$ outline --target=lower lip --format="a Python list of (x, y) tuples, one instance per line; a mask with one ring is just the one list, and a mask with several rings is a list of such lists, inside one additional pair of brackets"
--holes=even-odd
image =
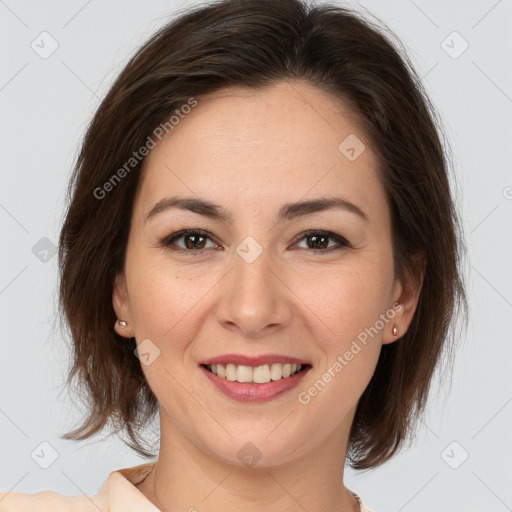
[(222, 392), (229, 397), (240, 402), (253, 403), (265, 402), (273, 399), (294, 388), (302, 379), (311, 367), (310, 366), (288, 378), (282, 378), (278, 380), (262, 384), (244, 383), (240, 383), (236, 381), (230, 381), (211, 372), (201, 365), (201, 369), (214, 385)]

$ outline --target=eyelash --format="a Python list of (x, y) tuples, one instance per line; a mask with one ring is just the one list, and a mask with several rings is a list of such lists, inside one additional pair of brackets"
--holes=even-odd
[[(181, 251), (195, 255), (206, 250), (205, 248), (201, 249), (185, 249), (181, 247), (173, 246), (173, 242), (181, 238), (192, 235), (198, 235), (215, 242), (209, 233), (198, 229), (184, 229), (170, 235), (161, 240), (160, 245), (173, 251)], [(301, 233), (301, 237), (296, 240), (294, 244), (312, 236), (319, 235), (333, 240), (337, 242), (338, 246), (329, 247), (325, 249), (308, 249), (301, 248), (297, 250), (303, 250), (303, 251), (323, 254), (345, 248), (352, 248), (351, 244), (344, 238), (332, 232), (320, 230), (312, 230)]]

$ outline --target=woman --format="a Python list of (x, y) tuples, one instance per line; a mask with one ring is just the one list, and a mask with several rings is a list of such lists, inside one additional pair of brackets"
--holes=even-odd
[(126, 443), (143, 456), (151, 456), (143, 441), (143, 427), (159, 412), (161, 437), (157, 461), (112, 472), (96, 496), (65, 497), (49, 492), (32, 495), (11, 492), (0, 495), (0, 511), (40, 510), (165, 511), (298, 510), (369, 511), (358, 495), (343, 485), (344, 464), (360, 469), (376, 468), (398, 452), (424, 408), (433, 372), (454, 338), (451, 328), (457, 313), (465, 311), (465, 293), (458, 266), (463, 245), (448, 180), (448, 166), (434, 112), (406, 56), (376, 27), (349, 10), (330, 5), (311, 6), (298, 0), (226, 0), (190, 9), (155, 34), (127, 64), (98, 109), (84, 139), (70, 187), (70, 204), (60, 238), (61, 306), (74, 342), (74, 364), (67, 383), (77, 377), (90, 399), (90, 413), (83, 425), (63, 437), (80, 441), (100, 432), (110, 422), (129, 437)]

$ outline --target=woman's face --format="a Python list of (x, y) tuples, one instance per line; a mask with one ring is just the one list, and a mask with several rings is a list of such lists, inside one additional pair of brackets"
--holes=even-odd
[[(262, 90), (229, 88), (201, 100), (147, 156), (132, 215), (124, 272), (115, 282), (113, 300), (118, 318), (128, 321), (127, 328), (115, 327), (120, 335), (136, 338), (144, 374), (159, 403), (163, 441), (167, 432), (177, 432), (201, 451), (237, 465), (247, 464), (247, 456), (259, 459), (259, 465), (279, 464), (321, 450), (343, 450), (358, 401), (374, 371), (382, 344), (394, 341), (406, 332), (417, 298), (408, 299), (400, 283), (394, 281), (390, 213), (383, 187), (378, 178), (376, 158), (365, 136), (339, 101), (305, 82), (284, 82)], [(220, 358), (229, 378), (216, 375), (203, 365), (213, 358)], [(306, 370), (287, 378), (287, 368), (278, 363), (302, 362)], [(197, 205), (189, 207), (162, 203), (169, 198), (192, 199)], [(337, 199), (339, 205), (323, 208), (314, 205), (319, 199)], [(171, 242), (171, 235), (183, 229), (202, 231), (179, 236)], [(271, 373), (269, 383), (240, 383), (231, 379), (266, 381)], [(202, 202), (218, 205), (218, 210), (198, 205)], [(398, 337), (390, 333), (395, 323), (399, 329)]]

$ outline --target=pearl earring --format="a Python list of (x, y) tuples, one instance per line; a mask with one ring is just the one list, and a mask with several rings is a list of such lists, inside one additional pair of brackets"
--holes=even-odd
[(398, 328), (396, 324), (395, 324), (393, 328), (392, 329), (392, 335), (395, 336), (398, 334)]
[(119, 325), (124, 328), (125, 327), (127, 326), (127, 322), (122, 320), (118, 320)]

